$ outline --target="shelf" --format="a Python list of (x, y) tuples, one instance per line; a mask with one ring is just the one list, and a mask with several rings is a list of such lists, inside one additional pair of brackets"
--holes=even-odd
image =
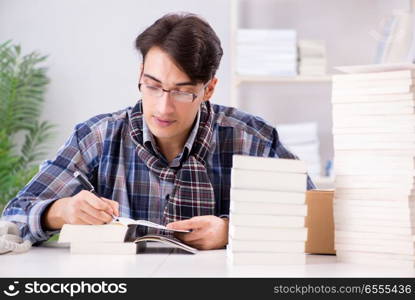
[(241, 75), (235, 74), (235, 83), (238, 85), (242, 83), (326, 83), (331, 82), (332, 76), (328, 75), (320, 76), (294, 76), (290, 77), (272, 76), (268, 76), (246, 75)]

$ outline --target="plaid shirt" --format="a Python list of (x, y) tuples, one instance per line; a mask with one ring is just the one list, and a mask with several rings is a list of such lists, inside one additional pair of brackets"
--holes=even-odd
[[(54, 159), (45, 161), (40, 167), (40, 171), (8, 204), (3, 213), (3, 219), (17, 223), (24, 239), (28, 239), (37, 244), (45, 240), (58, 231), (47, 231), (42, 228), (41, 219), (44, 212), (55, 200), (75, 195), (82, 190), (80, 183), (72, 175), (77, 170), (83, 172), (92, 182), (100, 196), (118, 201), (120, 209), (120, 216), (136, 219), (144, 219), (160, 223), (162, 219), (164, 199), (172, 187), (152, 173), (136, 154), (136, 147), (130, 136), (129, 122), (133, 108), (129, 107), (114, 113), (99, 115), (77, 125), (73, 133), (60, 149)], [(297, 158), (284, 148), (279, 141), (276, 129), (261, 119), (233, 108), (212, 104), (213, 114), (213, 133), (211, 149), (207, 159), (207, 171), (214, 189), (215, 199), (215, 216), (229, 215), (232, 158), (233, 154), (270, 157)], [(313, 189), (314, 185), (308, 176), (307, 189)], [(188, 150), (178, 156), (186, 159)], [(187, 143), (192, 143), (191, 133)]]

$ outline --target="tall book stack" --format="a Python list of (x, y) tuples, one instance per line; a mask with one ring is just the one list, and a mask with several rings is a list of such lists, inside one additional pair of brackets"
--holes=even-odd
[(284, 264), (304, 264), (306, 259), (305, 250), (305, 243), (307, 239), (307, 228), (305, 228), (305, 218), (307, 214), (307, 209), (305, 198), (307, 176), (305, 162), (297, 160), (234, 155), (233, 160), (230, 213), (229, 236), (229, 243), (227, 247), (227, 255), (228, 263), (232, 265), (261, 265)]
[(335, 75), (333, 79), (332, 103), (333, 107), (333, 124), (335, 159), (334, 164), (336, 177), (335, 182), (334, 218), (335, 222), (335, 247), (339, 261), (358, 263), (414, 267), (415, 257), (414, 177), (415, 173), (415, 154), (414, 65), (400, 66), (393, 68), (378, 65), (373, 67), (365, 66), (352, 68), (348, 71), (357, 73)]
[(255, 29), (240, 29), (237, 31), (236, 62), (237, 73), (244, 75), (258, 75), (293, 76), (297, 75), (297, 34), (295, 30), (277, 30)]

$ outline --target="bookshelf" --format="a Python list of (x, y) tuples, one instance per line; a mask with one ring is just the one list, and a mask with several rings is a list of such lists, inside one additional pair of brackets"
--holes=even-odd
[[(296, 76), (268, 76), (248, 75), (238, 74), (237, 71), (237, 32), (240, 27), (240, 13), (241, 0), (230, 0), (230, 50), (231, 63), (230, 61), (231, 72), (230, 105), (237, 108), (241, 108), (241, 103), (242, 99), (240, 98), (239, 91), (242, 85), (246, 86), (250, 89), (255, 89), (257, 84), (265, 84), (278, 87), (284, 87), (288, 85), (297, 85), (302, 87), (310, 85), (321, 84), (331, 86), (331, 75), (311, 76), (298, 75)], [(320, 176), (316, 177), (312, 177), (318, 187), (327, 188), (331, 188), (334, 184), (332, 179), (324, 176)], [(293, 88), (293, 94), (297, 88), (297, 87)], [(322, 168), (326, 162), (322, 161)]]
[(239, 18), (240, 0), (231, 0), (230, 18), (231, 24), (230, 28), (231, 62), (231, 90), (230, 101), (231, 106), (239, 108), (239, 100), (238, 89), (241, 84), (260, 83), (268, 83), (278, 85), (278, 84), (315, 83), (331, 83), (331, 75), (319, 76), (302, 76), (302, 75), (286, 77), (278, 76), (268, 76), (246, 75), (238, 74), (236, 71), (236, 45), (237, 47), (236, 35), (239, 28)]

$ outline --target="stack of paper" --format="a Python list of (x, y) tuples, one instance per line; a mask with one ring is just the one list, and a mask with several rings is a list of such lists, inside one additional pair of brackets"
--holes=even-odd
[(383, 66), (365, 67), (356, 67), (355, 71), (364, 70), (364, 73), (337, 75), (333, 77), (333, 123), (335, 158), (334, 166), (336, 175), (335, 188), (334, 214), (336, 231), (335, 245), (338, 257), (342, 261), (380, 265), (409, 266), (413, 267), (415, 260), (415, 232), (414, 203), (415, 148), (414, 79), (414, 65), (391, 70)]
[(293, 76), (297, 75), (297, 34), (295, 30), (276, 30), (254, 29), (239, 29), (237, 33), (237, 73), (244, 75), (265, 75), (288, 76)]
[(307, 214), (307, 208), (305, 200), (306, 182), (306, 167), (304, 162), (297, 160), (234, 155), (232, 174), (229, 234), (229, 243), (227, 249), (228, 263), (235, 265), (243, 265), (301, 264), (305, 264), (305, 244), (307, 237), (307, 230), (305, 226), (305, 218)]
[(298, 44), (300, 60), (299, 67), (299, 74), (307, 76), (322, 75), (326, 75), (326, 52), (325, 45), (324, 41), (318, 40), (300, 40)]
[(318, 128), (316, 122), (303, 122), (305, 123), (281, 124), (277, 124), (276, 128), (278, 131), (279, 139), (284, 146), (306, 163), (308, 172), (313, 178), (321, 175), (321, 162), (319, 148)]

